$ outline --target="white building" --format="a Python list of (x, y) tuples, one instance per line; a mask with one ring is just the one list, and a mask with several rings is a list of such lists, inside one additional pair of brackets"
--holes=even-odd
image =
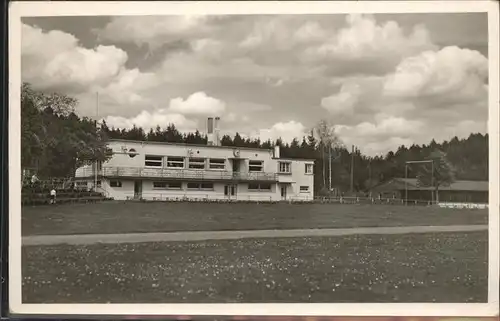
[(202, 145), (116, 140), (112, 140), (107, 144), (113, 154), (110, 160), (97, 166), (97, 174), (94, 170), (95, 166), (84, 166), (76, 170), (77, 185), (92, 188), (97, 180), (97, 190), (116, 200), (138, 199), (155, 200), (187, 200), (221, 199), (244, 201), (269, 201), (292, 200), (308, 201), (313, 200), (314, 175), (313, 174), (314, 160), (281, 159), (278, 145), (273, 149), (229, 147), (221, 146), (217, 128), (212, 119), (208, 120), (208, 145)]

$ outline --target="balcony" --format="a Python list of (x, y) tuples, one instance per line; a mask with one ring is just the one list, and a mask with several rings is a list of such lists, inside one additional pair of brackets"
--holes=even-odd
[[(278, 175), (275, 173), (253, 172), (243, 173), (245, 172), (238, 172), (211, 170), (171, 169), (159, 168), (118, 167), (104, 167), (96, 173), (99, 177), (120, 178), (142, 178), (153, 179), (157, 178), (162, 179), (189, 180), (207, 180), (214, 181), (218, 180), (235, 181), (263, 181), (274, 182), (278, 181)], [(91, 168), (81, 168), (77, 170), (76, 178), (94, 177), (96, 172)]]

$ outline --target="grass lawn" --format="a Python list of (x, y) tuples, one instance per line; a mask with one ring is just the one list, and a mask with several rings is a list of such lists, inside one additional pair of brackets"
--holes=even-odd
[(360, 236), (274, 239), (251, 239), (216, 241), (154, 243), (78, 246), (30, 246), (22, 248), (23, 303), (165, 303), (182, 302), (213, 303), (242, 302), (427, 302), (487, 302), (487, 232), (394, 235), (364, 235)]
[(395, 226), (428, 225), (455, 225), (488, 224), (488, 211), (475, 209), (450, 209), (431, 207), (392, 205), (291, 204), (253, 204), (175, 203), (154, 202), (149, 203), (127, 202), (106, 202), (94, 204), (81, 204), (29, 207), (22, 208), (22, 235), (83, 234), (186, 231), (279, 229), (332, 228)]

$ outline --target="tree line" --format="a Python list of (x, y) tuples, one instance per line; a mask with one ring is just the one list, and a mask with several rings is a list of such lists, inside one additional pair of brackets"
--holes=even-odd
[[(433, 173), (429, 173), (429, 167), (424, 165), (408, 165), (408, 177), (417, 178), (424, 184), (429, 184), (426, 177), (433, 176), (436, 189), (439, 185), (449, 183), (456, 179), (469, 180), (488, 180), (488, 134), (472, 133), (468, 138), (460, 139), (454, 136), (451, 140), (438, 143), (434, 140), (427, 144), (419, 145), (403, 146), (382, 156), (371, 157), (363, 154), (359, 149), (344, 145), (341, 138), (335, 135), (335, 127), (322, 120), (305, 136), (285, 143), (282, 139), (261, 141), (257, 138), (247, 138), (238, 133), (221, 136), (221, 144), (225, 146), (271, 148), (275, 145), (280, 145), (281, 157), (311, 159), (315, 160), (315, 191), (326, 194), (331, 187), (341, 191), (365, 192), (379, 183), (397, 177), (405, 177), (405, 165), (407, 161), (436, 159)], [(77, 116), (74, 110), (77, 103), (76, 99), (60, 94), (46, 94), (35, 91), (27, 84), (23, 84), (21, 101), (22, 123), (22, 168), (35, 168), (39, 175), (47, 177), (72, 176), (76, 168), (87, 162), (106, 161), (110, 156), (106, 151), (106, 141), (110, 139), (134, 140), (194, 144), (207, 144), (207, 136), (197, 131), (190, 133), (182, 133), (171, 123), (148, 130), (135, 126), (129, 129), (121, 129), (110, 127), (103, 121), (98, 127), (95, 121), (89, 118)]]

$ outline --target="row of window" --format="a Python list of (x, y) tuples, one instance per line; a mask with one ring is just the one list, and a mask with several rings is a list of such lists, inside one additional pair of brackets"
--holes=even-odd
[[(181, 190), (182, 188), (182, 182), (153, 182), (153, 189), (162, 189), (177, 190)], [(196, 182), (190, 182), (188, 183), (187, 184), (187, 189), (190, 190), (213, 190), (214, 188), (214, 183), (208, 182), (204, 182), (200, 183)]]
[[(165, 181), (159, 182), (153, 182), (153, 189), (182, 190), (182, 182), (175, 181), (171, 182)], [(187, 182), (187, 190), (214, 190), (214, 182)], [(269, 192), (272, 188), (272, 184), (268, 183), (252, 183), (248, 185), (248, 191), (256, 191)], [(110, 180), (110, 187), (118, 188), (122, 187), (122, 181)], [(309, 186), (300, 186), (300, 192), (309, 192)], [(98, 183), (100, 186), (100, 180)]]
[[(167, 182), (163, 181), (161, 182), (153, 182), (153, 188), (156, 189), (182, 190), (182, 182), (176, 182), (178, 181), (171, 182)], [(214, 190), (214, 183), (210, 182), (200, 182), (202, 183), (194, 182), (187, 182), (187, 190)], [(272, 185), (267, 183), (262, 183), (260, 184), (248, 184), (248, 191), (271, 191)]]
[[(166, 158), (166, 168), (174, 168), (178, 169), (185, 168), (185, 159), (182, 157), (172, 157), (170, 156)], [(187, 158), (187, 169), (206, 169), (207, 162), (205, 158)], [(145, 166), (152, 167), (163, 167), (163, 156), (145, 155)], [(208, 169), (219, 170), (225, 170), (225, 159), (208, 159)], [(259, 160), (250, 160), (248, 168), (249, 172), (264, 172), (264, 162)], [(291, 173), (291, 162), (279, 162), (278, 173)], [(313, 174), (313, 164), (305, 164), (305, 168), (304, 170), (305, 174)]]
[[(281, 173), (291, 173), (292, 162), (279, 162), (279, 167), (278, 172)], [(313, 174), (313, 164), (304, 164), (304, 173), (307, 174)]]
[[(182, 157), (170, 157), (170, 156), (166, 158), (166, 167), (171, 168), (178, 169), (185, 168), (185, 159)], [(187, 168), (192, 169), (205, 169), (207, 163), (205, 158), (187, 158)], [(145, 155), (145, 166), (152, 167), (163, 167), (163, 156)], [(218, 170), (225, 170), (225, 159), (208, 159), (208, 168)]]

